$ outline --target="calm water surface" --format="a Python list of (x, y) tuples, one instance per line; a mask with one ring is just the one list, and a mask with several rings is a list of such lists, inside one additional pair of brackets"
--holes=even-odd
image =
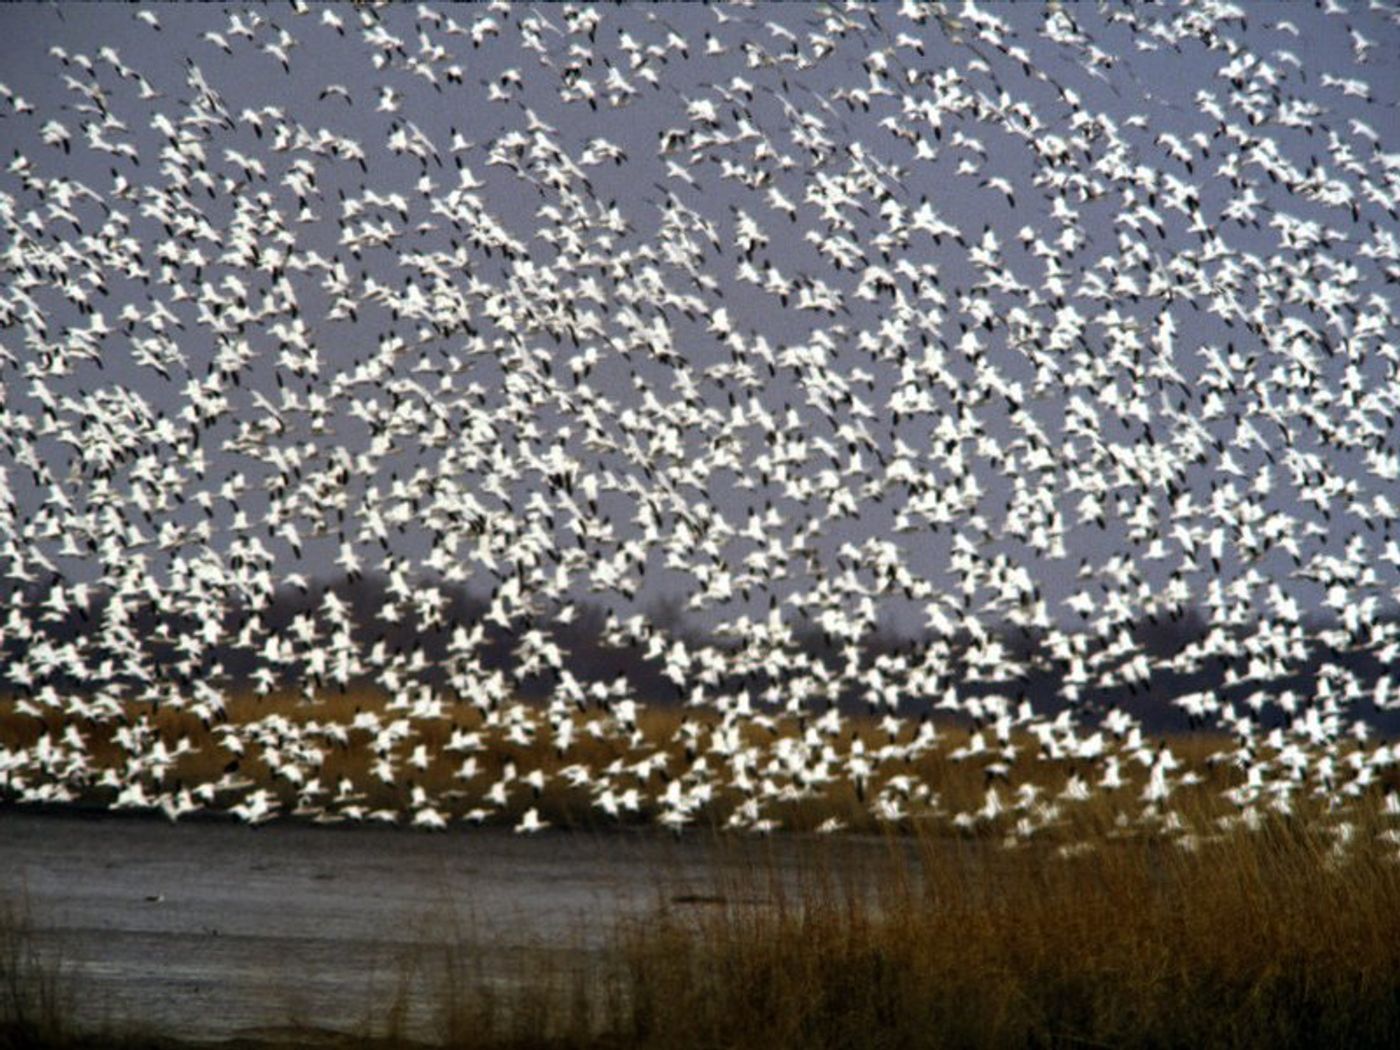
[[(436, 836), (385, 827), (327, 828), (275, 823), (254, 829), (221, 821), (173, 824), (153, 819), (45, 814), (0, 809), (0, 896), (25, 895), (41, 949), (57, 953), (69, 970), (74, 1024), (79, 1028), (132, 1027), (187, 1039), (219, 1039), (303, 1025), (360, 1032), (373, 1024), (409, 973), (407, 1035), (433, 1035), (433, 998), (441, 984), (421, 964), (442, 957), (435, 944), (480, 944), (470, 960), (488, 982), (507, 982), (541, 952), (574, 967), (594, 965), (618, 919), (642, 913), (662, 899), (681, 907), (713, 907), (716, 872), (776, 859), (778, 870), (797, 869), (799, 851), (782, 840), (719, 843), (699, 833), (677, 841), (657, 834), (562, 832), (520, 838), (508, 832), (473, 828)], [(858, 864), (883, 847), (868, 843), (844, 850)]]

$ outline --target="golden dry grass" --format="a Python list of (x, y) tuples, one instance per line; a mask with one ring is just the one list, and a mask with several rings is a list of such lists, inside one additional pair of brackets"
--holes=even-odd
[[(513, 822), (529, 807), (557, 827), (604, 827), (620, 822), (600, 812), (589, 789), (567, 785), (559, 771), (580, 764), (596, 774), (620, 762), (626, 768), (655, 753), (666, 757), (665, 768), (640, 776), (626, 770), (610, 778), (620, 790), (636, 786), (642, 804), (637, 813), (624, 813), (620, 820), (643, 823), (658, 812), (652, 797), (690, 766), (680, 729), (683, 723), (700, 727), (703, 740), (720, 720), (712, 711), (665, 706), (641, 707), (635, 733), (621, 732), (602, 711), (574, 712), (577, 731), (567, 754), (560, 754), (546, 734), (537, 734), (527, 746), (513, 742), (475, 706), (446, 706), (439, 717), (412, 719), (412, 734), (391, 749), (397, 775), (387, 783), (373, 775), (372, 733), (351, 729), (346, 746), (321, 739), (318, 763), (307, 772), (330, 794), (344, 778), (353, 783), (358, 808), (410, 814), (414, 789), (423, 789), (448, 816), (460, 817), (479, 804), (482, 793), (512, 764), (520, 776), (536, 768), (545, 774), (545, 788), (539, 793), (516, 781), (506, 806), (491, 811), (490, 821)], [(292, 689), (263, 696), (246, 691), (229, 696), (223, 725), (211, 727), (187, 709), (129, 703), (120, 721), (86, 721), (78, 725), (90, 763), (86, 786), (78, 790), (78, 802), (109, 805), (117, 790), (98, 784), (105, 769), (125, 770), (128, 756), (115, 740), (121, 724), (142, 724), (172, 754), (184, 743), (190, 748), (156, 776), (149, 769), (141, 774), (150, 795), (217, 781), (237, 758), (236, 777), (276, 795), (283, 815), (298, 809), (300, 786), (273, 770), (267, 753), (283, 746), (277, 723), (289, 723), (299, 735), (318, 726), (348, 726), (358, 712), (373, 712), (385, 723), (405, 716), (380, 689), (365, 687), (313, 697)], [(967, 727), (951, 722), (940, 724), (938, 745), (912, 760), (883, 764), (872, 777), (862, 802), (853, 783), (841, 776), (790, 801), (770, 801), (763, 812), (789, 830), (809, 830), (834, 817), (849, 831), (878, 832), (886, 827), (870, 810), (869, 802), (893, 776), (908, 776), (932, 790), (942, 819), (915, 818), (897, 825), (910, 832), (916, 821), (951, 832), (950, 816), (982, 806), (989, 784), (981, 762), (957, 762), (949, 755), (969, 739)], [(1230, 743), (1223, 736), (1201, 733), (1164, 739), (1201, 782), (1176, 792), (1172, 809), (1209, 821), (1230, 811), (1219, 794), (1241, 778), (1228, 764), (1216, 760)], [(1133, 763), (1124, 765), (1125, 787), (1065, 806), (1063, 815), (1038, 834), (1063, 843), (1113, 833), (1126, 819), (1136, 825), (1146, 770)], [(1009, 781), (998, 786), (1009, 795), (1021, 783), (1033, 784), (1048, 801), (1063, 791), (1072, 772), (1090, 777), (1093, 763), (1038, 760), (1036, 740), (1021, 732), (1012, 737), (1019, 755)], [(61, 712), (21, 713), (13, 700), (0, 700), (0, 747), (32, 747), (44, 734), (59, 741), (69, 722)], [(911, 722), (893, 738), (872, 717), (849, 716), (839, 747), (844, 754), (858, 738), (872, 755), (884, 745), (910, 741), (918, 728)], [(696, 827), (719, 827), (745, 796), (725, 782), (722, 758), (706, 756), (719, 784), (712, 802), (697, 812)], [(794, 715), (778, 715), (766, 726), (745, 723), (740, 729), (741, 744), (768, 754), (781, 738), (801, 733), (804, 722)], [(464, 756), (443, 750), (454, 731), (480, 732), (485, 749), (474, 756), (478, 772), (467, 782), (457, 776)], [(222, 729), (237, 726), (246, 740), (255, 724), (273, 728), (238, 754), (229, 748)], [(425, 770), (410, 765), (411, 753), (424, 744), (429, 761)], [(240, 801), (242, 791), (222, 792), (214, 809)], [(1009, 821), (991, 822), (979, 833), (1005, 835)], [(338, 808), (321, 798), (322, 819), (334, 817)], [(540, 714), (539, 707), (521, 703), (532, 719)], [(589, 733), (590, 722), (603, 732)]]
[(1388, 1046), (1400, 1041), (1400, 867), (1380, 851), (1364, 846), (1342, 867), (1333, 862), (1330, 841), (1281, 821), (1256, 834), (1236, 834), (1192, 851), (1144, 841), (1107, 845), (1072, 859), (1039, 852), (969, 855), (941, 840), (921, 839), (913, 866), (892, 859), (882, 877), (857, 887), (818, 868), (799, 889), (770, 893), (764, 906), (742, 904), (698, 915), (665, 914), (625, 940), (629, 960), (625, 1043), (640, 1046), (1019, 1046), (1046, 1045), (1168, 1046)]
[(444, 1045), (459, 1047), (813, 1048), (1026, 1047), (1384, 1047), (1400, 1045), (1400, 866), (1391, 853), (1358, 838), (1341, 858), (1332, 840), (1295, 821), (1278, 819), (1251, 833), (1238, 831), (1192, 849), (1142, 839), (1111, 842), (1069, 858), (1047, 848), (1012, 852), (931, 836), (887, 840), (883, 852), (865, 847), (856, 865), (839, 840), (809, 841), (795, 869), (789, 845), (782, 864), (716, 865), (714, 884), (697, 907), (660, 900), (654, 912), (615, 931), (612, 962), (586, 974), (539, 965), (508, 994), (476, 982), (460, 966), (448, 969), (442, 1004)]

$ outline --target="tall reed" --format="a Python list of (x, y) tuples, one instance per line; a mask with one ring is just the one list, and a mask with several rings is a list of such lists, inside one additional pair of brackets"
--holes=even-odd
[(726, 906), (690, 913), (665, 910), (621, 936), (631, 1003), (618, 1032), (622, 1045), (714, 1047), (1164, 1046), (1400, 1046), (1400, 865), (1364, 845), (1342, 862), (1319, 836), (1281, 822), (1255, 833), (1240, 832), (1192, 850), (1150, 841), (1111, 843), (1069, 858), (1047, 852), (1006, 853), (932, 838), (919, 841), (912, 864), (902, 850), (891, 851), (875, 877), (824, 864), (807, 870), (795, 885), (770, 885), (765, 893), (726, 896)]
[(811, 843), (802, 855), (749, 866), (718, 864), (707, 892), (659, 900), (651, 913), (618, 926), (611, 949), (590, 972), (541, 964), (508, 986), (457, 986), (443, 1003), (447, 1044), (460, 1047), (833, 1048), (1110, 1046), (1137, 1047), (1383, 1047), (1400, 1045), (1400, 866), (1376, 847), (1360, 842), (1342, 858), (1330, 840), (1281, 819), (1251, 834), (1243, 829), (1192, 849), (1153, 840), (1105, 841), (1091, 851), (1066, 856), (1048, 849), (1009, 851), (975, 841), (890, 839), (880, 851)]
[(68, 990), (63, 966), (55, 953), (41, 950), (27, 897), (0, 898), (0, 1050), (38, 1045), (58, 1045), (67, 1037), (66, 1018), (69, 1012)]

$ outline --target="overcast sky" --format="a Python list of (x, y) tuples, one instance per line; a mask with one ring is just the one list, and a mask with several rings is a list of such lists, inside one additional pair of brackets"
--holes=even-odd
[[(22, 446), (32, 447), (79, 510), (93, 501), (94, 469), (68, 435), (82, 432), (80, 401), (98, 390), (131, 390), (186, 435), (184, 446), (138, 426), (144, 450), (174, 470), (182, 496), (137, 528), (199, 523), (198, 497), (242, 473), (248, 528), (216, 497), (209, 537), (153, 556), (219, 552), (254, 532), (284, 572), (333, 577), (344, 534), (374, 569), (382, 555), (361, 521), (364, 508), (395, 506), (394, 485), (421, 468), (498, 507), (486, 474), (405, 432), (389, 452), (337, 474), (335, 450), (370, 451), (374, 429), (356, 405), (391, 406), (390, 381), (416, 381), (459, 436), (490, 417), (482, 447), (544, 455), (556, 441), (586, 467), (635, 482), (601, 496), (614, 533), (587, 545), (597, 559), (646, 534), (638, 510), (649, 498), (713, 507), (739, 532), (770, 504), (783, 520), (720, 544), (731, 568), (770, 543), (792, 550), (811, 522), (814, 565), (694, 610), (714, 619), (814, 586), (852, 563), (842, 545), (888, 540), (914, 576), (956, 590), (955, 536), (1026, 569), (1063, 623), (1076, 618), (1060, 603), (1087, 582), (1109, 589), (1124, 558), (1156, 589), (1183, 566), (1175, 527), (1213, 529), (1216, 492), (1274, 478), (1253, 506), (1295, 519), (1312, 555), (1345, 556), (1354, 537), (1381, 574), (1369, 592), (1389, 605), (1398, 579), (1384, 558), (1387, 535), (1354, 509), (1400, 499), (1400, 484), (1375, 465), (1396, 453), (1395, 263), (1365, 249), (1395, 236), (1398, 30), (1392, 13), (1360, 5), (1338, 14), (1296, 4), (1111, 9), (996, 5), (915, 19), (896, 8), (638, 6), (378, 8), (366, 25), (353, 7), (64, 5), (0, 7), (3, 154), (26, 159), (0, 173), (7, 234), (38, 216), (37, 240), (80, 245), (71, 272), (111, 328), (92, 356), (48, 352), (87, 324), (32, 249), (6, 258), (0, 370), (8, 410), (36, 424), (5, 456), (20, 519), (40, 521), (21, 546), (48, 553), (74, 579), (101, 571), (48, 534)], [(712, 415), (676, 435), (683, 454), (649, 477), (634, 458), (587, 447), (570, 360), (598, 349), (587, 384), (612, 423), (665, 406), (685, 419), (688, 387)], [(794, 499), (772, 463), (774, 440), (750, 419), (731, 428), (736, 405), (799, 421), (789, 438), (834, 445), (793, 469), (814, 482), (831, 469), (853, 501), (848, 514)], [(1289, 388), (1284, 320), (1308, 324), (1319, 388), (1338, 396), (1285, 432), (1258, 411)], [(1327, 588), (1297, 576), (1289, 553), (1237, 554), (1238, 522), (1220, 570), (1195, 560), (1191, 599), (1252, 572), (1316, 609)], [(668, 507), (636, 597), (594, 590), (620, 607), (698, 588), (687, 543)], [(700, 309), (639, 300), (630, 312), (668, 329), (676, 359), (621, 352), (627, 336), (618, 284), (644, 289), (648, 250), (661, 286)], [(263, 194), (290, 234), (290, 266), (219, 256), (238, 241), (238, 206)], [(473, 244), (442, 203), (469, 170), (480, 207), (525, 249), (540, 275)], [(896, 532), (912, 494), (888, 475), (902, 445), (935, 490), (981, 489), (938, 529), (919, 516)], [(840, 310), (813, 309), (741, 278), (740, 209), (764, 231), (751, 263), (838, 294)], [(300, 557), (268, 514), (272, 448), (303, 452)], [(1135, 333), (1141, 358), (1179, 373), (1179, 387), (1132, 391), (1133, 377), (1093, 371), (1111, 339), (1109, 314)], [(204, 476), (190, 471), (187, 409), (220, 352), (241, 343), (250, 357), (220, 383), (226, 409), (200, 428)], [(200, 294), (272, 296), (285, 277), (298, 307), (221, 334), (201, 316)], [(548, 208), (568, 209), (552, 167), (599, 220), (616, 208), (620, 226), (579, 231), (594, 268), (554, 265), (567, 253)], [(371, 288), (431, 291), (434, 252), (471, 325), (448, 331), (442, 312), (411, 316)], [(1285, 447), (1311, 454), (1355, 493), (1324, 511), (1288, 480)], [(1007, 525), (1042, 487), (1064, 523), (1064, 554), (1047, 554)], [(1187, 472), (1176, 496), (1109, 468), (1172, 440)], [(1335, 320), (1261, 282), (1299, 266), (1296, 288), (1354, 267)], [(1067, 307), (1084, 317), (1083, 339), (1067, 349), (1032, 353), (1009, 320), (1017, 310), (1048, 330)], [(418, 512), (387, 535), (387, 550), (425, 576), (439, 571), (432, 531)], [(895, 415), (903, 358), (923, 359), (926, 345), (944, 354), (941, 380), (925, 375), (928, 409)], [(888, 243), (890, 201), (907, 217), (927, 201), (961, 235)], [(125, 277), (109, 243), (80, 241), (121, 212), (151, 281)], [(1264, 169), (1261, 150), (1307, 177), (1322, 168), (1357, 204), (1326, 203)], [(162, 117), (189, 134), (215, 183), (182, 196), (187, 162), (167, 154)], [(140, 356), (157, 300), (183, 327), (165, 329), (181, 359), (159, 369)], [(296, 265), (313, 254), (345, 264), (356, 316), (335, 318), (323, 271)], [(578, 345), (553, 322), (529, 322), (566, 301), (593, 310), (600, 327)], [(332, 383), (370, 362), (391, 336), (408, 345), (373, 389)], [(1122, 272), (1140, 289), (1175, 265), (1189, 292), (1095, 297)], [(686, 489), (683, 469), (733, 439), (748, 470), (712, 470)], [(965, 476), (940, 456), (939, 426), (969, 417), (985, 437), (961, 437)], [(193, 240), (166, 231), (162, 198), (186, 200), (209, 227)], [(319, 375), (297, 375), (282, 333), (299, 320), (319, 356)], [(1200, 346), (1241, 355), (1211, 409)], [(101, 199), (70, 204), (81, 233), (57, 212), (50, 179), (85, 184)], [(1171, 183), (1192, 190), (1220, 255), (1168, 200)], [(464, 539), (453, 550), (467, 580), (485, 591), (498, 577)], [(1229, 285), (1258, 323), (1225, 322), (1204, 289)], [(882, 599), (893, 622), (920, 627), (927, 603), (894, 591)], [(774, 356), (827, 346), (825, 367), (765, 367), (760, 340)], [(891, 330), (892, 301), (869, 268), (885, 270), (920, 320)], [(1104, 481), (1102, 525), (1086, 514), (1075, 464)], [(393, 242), (351, 251), (346, 225), (389, 224)], [(43, 389), (68, 398), (67, 431), (44, 434)], [(1049, 470), (1032, 469), (1022, 448), (1028, 420), (1055, 454)], [(550, 487), (528, 471), (505, 485), (517, 510)], [(1279, 217), (1320, 224), (1322, 244), (1288, 244)], [(365, 164), (308, 145), (324, 133), (360, 144)], [(1074, 401), (1096, 408), (1101, 449), (1072, 426)], [(316, 494), (315, 476), (344, 493), (349, 527)], [(1330, 441), (1358, 415), (1378, 423), (1379, 436)], [(491, 158), (516, 135), (528, 157), (518, 170)], [(248, 451), (236, 435), (271, 420), (263, 451)], [(1057, 292), (1036, 240), (1058, 251), (1064, 291)], [(966, 402), (990, 377), (1018, 393)], [(1034, 146), (1055, 134), (1067, 156), (1053, 165)], [(1135, 519), (1151, 520), (1165, 553), (1133, 533)], [(1154, 171), (1154, 195), (1113, 163)], [(1246, 192), (1257, 197), (1252, 221), (1228, 218)], [(22, 318), (20, 290), (39, 306), (46, 328)], [(1198, 459), (1185, 456), (1194, 422), (1208, 438)], [(265, 262), (278, 237), (270, 224), (255, 234)], [(989, 230), (1000, 244), (991, 263), (974, 255)], [(1380, 399), (1348, 410), (1347, 383)], [(130, 495), (134, 447), (113, 485)], [(1146, 420), (1113, 410), (1141, 393)], [(621, 282), (606, 264), (631, 253), (631, 273)], [(688, 267), (671, 254), (687, 237), (696, 252)], [(294, 166), (315, 174), (299, 201)], [(1132, 217), (1132, 204), (1148, 206), (1163, 226)], [(838, 268), (840, 237), (861, 257)], [(118, 319), (129, 306), (141, 313), (129, 333)], [(1378, 326), (1357, 336), (1358, 311)], [(559, 516), (558, 545), (575, 542)], [(604, 301), (587, 302), (590, 274)], [(870, 579), (872, 554), (853, 560)]]

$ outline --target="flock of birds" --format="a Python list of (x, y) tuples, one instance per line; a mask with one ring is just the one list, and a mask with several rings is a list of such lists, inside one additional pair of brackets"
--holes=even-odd
[[(0, 622), (0, 797), (29, 803), (101, 798), (115, 807), (384, 820), (431, 828), (506, 815), (519, 831), (548, 825), (530, 799), (556, 781), (611, 818), (640, 814), (677, 830), (721, 809), (727, 827), (772, 830), (784, 805), (848, 784), (880, 821), (939, 820), (1025, 842), (1092, 798), (1113, 798), (1129, 824), (1187, 833), (1171, 802), (1198, 777), (1123, 696), (1165, 706), (1222, 740), (1230, 821), (1248, 824), (1308, 802), (1345, 840), (1363, 803), (1400, 817), (1396, 748), (1377, 727), (1400, 703), (1400, 430), (1400, 151), (1396, 147), (1400, 15), (1385, 4), (981, 7), (978, 3), (664, 6), (485, 4), (10, 10), (0, 20), (43, 42), (0, 83), (0, 577)], [(588, 602), (606, 610), (604, 638), (674, 684), (674, 700), (575, 668), (560, 632)], [(950, 759), (985, 771), (985, 800), (955, 812), (912, 770), (956, 737)], [(401, 803), (371, 811), (358, 784), (324, 777), (327, 754), (359, 751)], [(231, 696), (302, 689), (305, 717), (228, 718)], [(383, 606), (365, 620), (327, 582), (382, 578)], [(1141, 626), (1197, 616), (1202, 628), (1169, 653), (1142, 642)], [(326, 696), (373, 685), (387, 700), (341, 721), (323, 714)], [(203, 743), (158, 732), (159, 710), (191, 713), (209, 732)], [(672, 702), (684, 713), (675, 739), (649, 739), (643, 712)], [(181, 766), (196, 748), (217, 748), (219, 775), (191, 783)], [(627, 757), (594, 767), (577, 759), (583, 741), (615, 741)], [(1164, 694), (1162, 680), (1218, 669), (1219, 686)], [(552, 765), (489, 767), (483, 753), (535, 754), (544, 744)], [(452, 587), (484, 595), (479, 618), (450, 616)], [(442, 640), (444, 657), (385, 640), (390, 629)], [(421, 772), (443, 761), (456, 770), (450, 794), (426, 790)], [(283, 625), (268, 612), (290, 590), (315, 602)], [(482, 657), (500, 631), (514, 640), (508, 669)], [(238, 759), (257, 753), (274, 781), (255, 785)], [(677, 595), (686, 619), (652, 614)], [(1059, 768), (1060, 790), (1025, 774)], [(870, 644), (893, 626), (906, 643)]]

